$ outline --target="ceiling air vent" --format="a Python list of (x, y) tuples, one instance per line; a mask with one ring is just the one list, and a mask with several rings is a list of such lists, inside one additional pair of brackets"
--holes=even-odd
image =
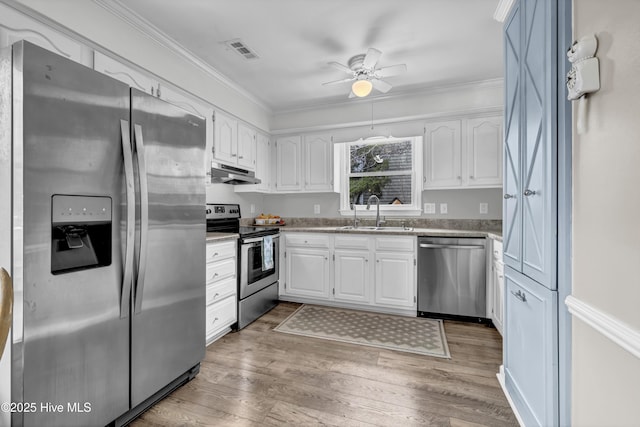
[(229, 48), (236, 52), (243, 57), (248, 60), (254, 60), (260, 58), (257, 54), (246, 46), (240, 39), (229, 40), (224, 42)]

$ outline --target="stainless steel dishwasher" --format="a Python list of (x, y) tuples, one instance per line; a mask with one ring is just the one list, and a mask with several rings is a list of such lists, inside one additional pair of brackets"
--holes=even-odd
[(486, 323), (486, 271), (485, 238), (453, 238), (419, 237), (418, 270), (418, 316), (458, 319)]

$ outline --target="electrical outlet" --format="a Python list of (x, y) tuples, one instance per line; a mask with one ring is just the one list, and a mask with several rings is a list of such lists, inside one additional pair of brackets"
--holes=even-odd
[(253, 214), (255, 213), (255, 204), (251, 204), (250, 207), (250, 213)]
[(441, 203), (440, 206), (440, 214), (447, 214), (448, 212), (448, 207), (447, 203)]
[(314, 207), (314, 214), (320, 214), (320, 204), (315, 204)]
[(480, 203), (479, 206), (479, 213), (482, 214), (488, 214), (488, 203)]
[(427, 214), (435, 214), (436, 212), (436, 207), (435, 203), (424, 203), (424, 213)]

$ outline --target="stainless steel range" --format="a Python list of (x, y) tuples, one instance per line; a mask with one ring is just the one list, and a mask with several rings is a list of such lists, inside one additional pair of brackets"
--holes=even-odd
[(238, 319), (237, 330), (243, 328), (273, 308), (278, 303), (279, 257), (279, 229), (275, 227), (244, 227), (239, 224), (241, 215), (239, 204), (207, 204), (207, 232), (228, 232), (240, 234), (238, 249)]

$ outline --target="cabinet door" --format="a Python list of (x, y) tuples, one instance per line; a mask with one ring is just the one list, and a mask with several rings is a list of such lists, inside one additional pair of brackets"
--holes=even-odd
[(462, 185), (461, 158), (461, 121), (450, 121), (426, 124), (425, 135), (426, 147), (424, 157), (425, 176), (423, 180), (425, 189), (444, 188), (458, 187)]
[(302, 189), (301, 180), (301, 136), (292, 136), (290, 137), (278, 138), (276, 142), (276, 191), (289, 191)]
[(375, 293), (374, 300), (375, 304), (397, 307), (416, 307), (416, 302), (415, 295), (416, 283), (414, 273), (414, 253), (379, 252), (375, 256)]
[(215, 111), (213, 157), (218, 160), (232, 164), (237, 164), (237, 132), (238, 126), (236, 120), (220, 112)]
[(557, 185), (557, 157), (557, 119), (556, 114), (557, 92), (556, 88), (557, 72), (557, 61), (555, 53), (555, 24), (556, 2), (549, 0), (521, 1), (521, 10), (525, 35), (522, 52), (522, 97), (521, 102), (524, 107), (522, 130), (521, 176), (522, 212), (522, 272), (550, 289), (556, 289), (556, 281)]
[(305, 136), (304, 140), (305, 178), (304, 189), (311, 191), (333, 191), (333, 147), (331, 137), (327, 135), (315, 135), (311, 136)]
[(19, 12), (6, 5), (0, 4), (0, 14), (1, 18), (0, 27), (0, 48), (5, 48), (20, 40), (25, 40), (36, 45), (81, 64), (91, 67), (93, 62), (90, 48)]
[(257, 135), (257, 145), (256, 150), (257, 154), (256, 159), (256, 168), (255, 172), (257, 177), (261, 180), (261, 184), (258, 184), (257, 189), (267, 192), (271, 191), (271, 149), (270, 140), (268, 136), (259, 132)]
[(255, 170), (256, 144), (256, 131), (253, 129), (241, 123), (238, 126), (238, 139), (237, 162), (240, 167), (251, 170)]
[(370, 280), (371, 274), (370, 251), (335, 250), (334, 277), (334, 299), (342, 301), (364, 303), (368, 304), (371, 303)]
[(94, 69), (100, 72), (153, 96), (157, 96), (157, 91), (159, 86), (159, 82), (151, 76), (143, 73), (99, 52), (94, 51)]
[(557, 368), (558, 358), (556, 310), (557, 306), (557, 292), (550, 290), (506, 266), (505, 320), (504, 318), (505, 348), (504, 353), (505, 385), (526, 425), (557, 425), (558, 398), (557, 385), (558, 377)]
[(329, 250), (310, 249), (300, 248), (287, 248), (286, 255), (286, 294), (296, 296), (329, 299), (330, 286), (330, 273)]
[(506, 21), (504, 29), (505, 69), (505, 133), (503, 168), (504, 177), (503, 184), (504, 199), (503, 204), (503, 241), (504, 263), (517, 270), (521, 270), (522, 224), (520, 181), (521, 172), (520, 168), (521, 122), (520, 69), (520, 52), (521, 28), (519, 6), (517, 2), (513, 7), (513, 11), (510, 19)]
[(214, 136), (213, 135), (213, 107), (206, 103), (198, 100), (171, 88), (163, 86), (158, 92), (161, 99), (162, 99), (187, 111), (192, 114), (200, 116), (204, 118), (206, 123), (206, 133), (205, 158), (203, 159), (205, 171), (205, 182), (210, 184), (211, 155)]
[(501, 335), (503, 335), (504, 299), (504, 265), (500, 262), (494, 262), (492, 272), (493, 277), (492, 279), (493, 285), (492, 320), (496, 328)]
[(502, 146), (503, 142), (502, 123), (502, 117), (488, 117), (484, 118), (467, 119), (467, 165), (468, 177), (467, 186), (472, 187), (502, 187)]

